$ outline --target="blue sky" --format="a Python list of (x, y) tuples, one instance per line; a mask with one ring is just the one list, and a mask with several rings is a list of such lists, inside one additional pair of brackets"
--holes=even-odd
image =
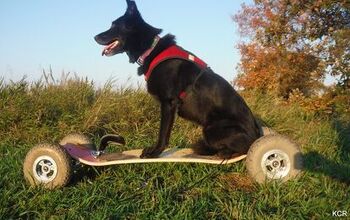
[[(12, 80), (16, 81), (26, 75), (29, 80), (36, 80), (40, 78), (43, 69), (47, 70), (52, 67), (55, 77), (59, 78), (62, 71), (74, 73), (82, 77), (86, 76), (98, 84), (102, 84), (112, 77), (116, 79), (118, 84), (143, 82), (143, 78), (136, 75), (137, 64), (129, 64), (126, 54), (107, 58), (101, 56), (102, 47), (96, 44), (92, 37), (110, 27), (111, 22), (124, 13), (126, 8), (126, 0), (85, 1), (87, 0), (59, 1), (36, 0), (32, 1), (9, 0), (0, 2), (0, 74), (7, 81)], [(238, 51), (235, 46), (239, 41), (239, 35), (231, 16), (239, 10), (242, 3), (250, 1), (236, 0), (223, 0), (217, 1), (207, 0), (197, 1), (179, 0), (173, 1), (151, 0), (145, 1), (135, 0), (144, 19), (153, 26), (164, 29), (162, 35), (169, 33), (175, 34), (179, 45), (192, 52), (204, 60), (219, 74), (228, 80), (232, 80), (236, 72), (235, 68), (240, 58)]]

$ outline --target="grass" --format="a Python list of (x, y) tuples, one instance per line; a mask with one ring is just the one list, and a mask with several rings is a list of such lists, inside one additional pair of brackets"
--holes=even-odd
[[(46, 142), (57, 142), (69, 132), (82, 132), (90, 136), (97, 142), (101, 136), (107, 133), (118, 133), (126, 138), (128, 144), (121, 149), (131, 149), (151, 145), (156, 139), (159, 120), (159, 106), (143, 89), (135, 89), (115, 86), (111, 80), (102, 88), (96, 89), (93, 83), (85, 79), (67, 78), (54, 83), (44, 82), (29, 83), (23, 80), (15, 83), (0, 83), (0, 219), (35, 218), (47, 219), (51, 218), (78, 219), (271, 219), (330, 219), (334, 210), (346, 210), (350, 217), (350, 123), (336, 118), (323, 118), (304, 111), (296, 105), (288, 105), (271, 95), (248, 92), (242, 94), (258, 117), (275, 130), (295, 140), (301, 147), (305, 162), (305, 170), (298, 179), (284, 183), (269, 183), (261, 185), (253, 183), (247, 175), (244, 162), (223, 166), (196, 164), (136, 164), (115, 166), (103, 168), (86, 168), (84, 172), (78, 171), (70, 185), (64, 188), (51, 191), (40, 188), (32, 188), (23, 180), (22, 165), (26, 152), (37, 143)], [(201, 130), (194, 125), (178, 118), (171, 137), (171, 146), (187, 147), (201, 135)]]

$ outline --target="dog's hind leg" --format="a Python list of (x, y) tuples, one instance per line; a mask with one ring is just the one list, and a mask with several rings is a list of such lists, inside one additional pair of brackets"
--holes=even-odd
[(207, 156), (211, 155), (215, 155), (217, 152), (218, 151), (211, 147), (210, 147), (208, 143), (205, 140), (201, 139), (191, 146), (191, 147), (196, 154), (201, 155)]
[(237, 123), (231, 121), (225, 120), (221, 120), (223, 121), (218, 121), (207, 127), (203, 131), (206, 141), (212, 150), (212, 151), (216, 151), (218, 156), (225, 159), (231, 158), (235, 154), (244, 154), (248, 151), (251, 144), (253, 143), (254, 139), (249, 136)]

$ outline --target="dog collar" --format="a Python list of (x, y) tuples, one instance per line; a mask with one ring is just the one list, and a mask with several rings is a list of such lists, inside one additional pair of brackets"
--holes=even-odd
[(150, 48), (147, 50), (138, 58), (137, 62), (141, 67), (144, 63), (144, 60), (148, 57), (158, 43), (160, 39), (159, 35), (158, 37), (157, 35), (154, 39), (152, 44)]

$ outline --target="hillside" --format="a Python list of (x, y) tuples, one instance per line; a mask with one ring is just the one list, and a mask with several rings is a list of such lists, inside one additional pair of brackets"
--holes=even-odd
[[(151, 145), (156, 138), (159, 120), (159, 106), (143, 89), (125, 88), (114, 84), (113, 81), (107, 82), (104, 88), (96, 89), (93, 83), (87, 79), (67, 78), (55, 83), (41, 82), (29, 83), (23, 80), (15, 83), (0, 83), (0, 195), (0, 219), (17, 218), (46, 218), (55, 217), (73, 219), (81, 218), (154, 219), (206, 219), (210, 218), (229, 219), (263, 218), (282, 219), (320, 219), (331, 217), (333, 211), (342, 210), (350, 214), (350, 124), (341, 117), (324, 117), (306, 111), (297, 104), (290, 104), (272, 95), (253, 92), (241, 93), (257, 117), (267, 125), (280, 133), (290, 137), (300, 145), (304, 156), (305, 171), (298, 179), (285, 183), (254, 184), (247, 175), (244, 162), (225, 166), (189, 164), (146, 164), (126, 165), (95, 169), (86, 169), (84, 173), (78, 171), (70, 186), (52, 191), (29, 187), (23, 179), (22, 165), (26, 152), (37, 143), (46, 142), (57, 142), (69, 132), (83, 132), (97, 142), (101, 136), (107, 133), (118, 133), (125, 137), (127, 145), (121, 149), (132, 149)], [(177, 117), (171, 140), (171, 146), (187, 147), (201, 135), (201, 130), (196, 126)], [(112, 146), (110, 150), (119, 150)]]

